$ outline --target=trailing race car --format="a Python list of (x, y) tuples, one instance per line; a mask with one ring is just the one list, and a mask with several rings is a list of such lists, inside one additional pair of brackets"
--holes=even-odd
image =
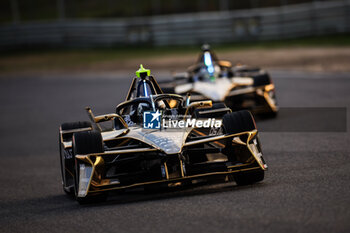
[[(253, 117), (248, 111), (233, 112), (223, 104), (212, 104), (212, 101), (202, 101), (190, 102), (190, 95), (186, 98), (175, 94), (163, 94), (156, 80), (150, 75), (150, 71), (145, 69), (141, 66), (132, 82), (125, 101), (118, 105), (115, 113), (94, 116), (90, 108), (86, 109), (91, 122), (78, 122), (62, 124), (59, 131), (59, 145), (63, 188), (66, 193), (74, 195), (79, 204), (104, 199), (108, 191), (126, 189), (136, 187), (152, 188), (164, 185), (168, 187), (183, 185), (189, 185), (199, 180), (222, 177), (226, 179), (233, 178), (238, 185), (251, 184), (263, 180), (267, 166), (263, 158), (257, 131)], [(104, 123), (111, 123), (110, 129)]]
[(211, 100), (214, 102), (223, 102), (233, 110), (247, 109), (251, 111), (255, 114), (263, 114), (267, 116), (276, 116), (278, 109), (275, 92), (275, 87), (268, 73), (260, 68), (254, 68), (241, 65), (232, 66), (231, 62), (227, 61), (219, 60), (215, 54), (210, 49), (209, 45), (203, 45), (201, 53), (196, 63), (188, 68), (187, 72), (183, 73), (176, 73), (172, 81), (160, 83), (162, 90), (166, 93), (172, 93), (179, 94), (184, 96), (190, 93), (193, 100)]

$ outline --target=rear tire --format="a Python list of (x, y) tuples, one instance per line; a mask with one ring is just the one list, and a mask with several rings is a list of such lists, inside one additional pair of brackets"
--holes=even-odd
[[(254, 85), (255, 87), (260, 86), (265, 86), (271, 84), (272, 82), (268, 73), (266, 73), (253, 77), (254, 79)], [(257, 115), (262, 118), (275, 118), (277, 115), (277, 111), (271, 110), (269, 105), (267, 108), (270, 109)], [(268, 93), (270, 97), (274, 102), (274, 105), (278, 106), (277, 105), (276, 95), (274, 91), (275, 90), (273, 90)], [(266, 103), (266, 100), (265, 101)]]
[(82, 197), (78, 197), (79, 177), (80, 165), (82, 162), (76, 159), (75, 156), (79, 154), (80, 155), (94, 153), (100, 153), (104, 151), (102, 137), (100, 133), (95, 131), (87, 131), (83, 132), (73, 133), (72, 143), (72, 147), (73, 153), (75, 160), (74, 185), (74, 190), (75, 198), (80, 204), (84, 204), (100, 202), (106, 200), (107, 196), (105, 193), (98, 194), (91, 196)]
[(257, 87), (258, 86), (262, 86), (267, 85), (272, 83), (270, 77), (268, 73), (262, 73), (264, 74), (260, 74), (253, 76), (254, 82), (253, 86)]
[(163, 87), (162, 90), (163, 93), (166, 94), (174, 94), (175, 92), (175, 91), (174, 87)]

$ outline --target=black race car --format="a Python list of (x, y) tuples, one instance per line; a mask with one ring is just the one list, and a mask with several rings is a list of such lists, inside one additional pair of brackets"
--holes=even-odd
[(166, 93), (173, 93), (185, 96), (190, 93), (193, 100), (211, 100), (214, 102), (223, 102), (233, 110), (249, 109), (254, 114), (259, 114), (273, 117), (277, 115), (278, 109), (275, 92), (275, 87), (268, 73), (260, 68), (254, 68), (243, 65), (238, 65), (234, 66), (228, 61), (219, 60), (213, 51), (211, 51), (209, 45), (203, 45), (201, 53), (196, 63), (188, 68), (186, 73), (177, 73), (172, 80), (160, 83), (162, 90)]
[(114, 190), (122, 190), (137, 187), (143, 187), (147, 189), (154, 187), (188, 185), (199, 180), (214, 178), (233, 178), (239, 185), (250, 184), (263, 180), (267, 166), (263, 158), (257, 131), (253, 117), (248, 111), (233, 112), (223, 104), (212, 104), (212, 101), (190, 101), (190, 97), (185, 98), (175, 94), (163, 94), (156, 80), (151, 76), (149, 71), (141, 68), (133, 80), (125, 101), (117, 106), (115, 113), (94, 116), (90, 108), (86, 109), (91, 122), (81, 122), (65, 123), (60, 126), (59, 133), (59, 143), (63, 190), (67, 193), (74, 196), (79, 203), (83, 203), (105, 199), (108, 192)]

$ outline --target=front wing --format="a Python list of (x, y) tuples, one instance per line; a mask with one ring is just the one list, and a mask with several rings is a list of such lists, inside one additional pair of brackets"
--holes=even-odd
[[(143, 148), (115, 150), (98, 153), (75, 156), (79, 164), (78, 171), (79, 175), (78, 196), (82, 197), (99, 192), (106, 191), (130, 188), (154, 184), (168, 183), (176, 183), (204, 178), (212, 176), (222, 176), (242, 172), (258, 170), (266, 170), (267, 166), (262, 156), (262, 154), (257, 136), (257, 130), (234, 134), (213, 136), (195, 140), (189, 141), (184, 144), (182, 150), (184, 151), (207, 144), (213, 145), (212, 148), (202, 149), (205, 150), (222, 151), (224, 146), (222, 142), (228, 139), (232, 139), (232, 146), (240, 151), (244, 148), (242, 153), (238, 155), (240, 162), (236, 163), (219, 160), (208, 163), (200, 163), (195, 165), (187, 164), (183, 157), (182, 152), (179, 154), (166, 154), (154, 148)], [(124, 159), (133, 158), (140, 153), (144, 156), (149, 155), (161, 157), (161, 161), (159, 168), (161, 176), (157, 177), (147, 177), (146, 173), (136, 174), (137, 173), (119, 175), (129, 179), (115, 178), (112, 177), (108, 178), (103, 175), (107, 167), (114, 163), (117, 164)], [(111, 156), (116, 159), (110, 163), (104, 162)], [(174, 172), (172, 170), (174, 166), (179, 167), (178, 171)]]

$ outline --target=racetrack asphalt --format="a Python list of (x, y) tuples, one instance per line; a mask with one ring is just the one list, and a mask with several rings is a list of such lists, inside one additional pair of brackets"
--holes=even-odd
[[(58, 75), (51, 77), (1, 77), (0, 82), (0, 178), (1, 185), (0, 198), (0, 232), (192, 232), (350, 232), (350, 146), (349, 127), (333, 132), (302, 132), (302, 130), (291, 132), (278, 130), (287, 122), (293, 122), (294, 115), (282, 114), (275, 119), (258, 120), (258, 128), (272, 128), (277, 130), (262, 131), (260, 135), (265, 159), (270, 167), (264, 182), (239, 188), (233, 183), (204, 185), (182, 190), (151, 194), (138, 190), (110, 197), (107, 202), (82, 206), (64, 194), (61, 186), (58, 149), (58, 128), (61, 123), (79, 120), (88, 120), (83, 107), (90, 106), (96, 114), (113, 112), (117, 104), (124, 100), (131, 80), (130, 75), (120, 74), (112, 77), (99, 76), (86, 78), (66, 75)], [(299, 72), (275, 71), (271, 73), (276, 86), (278, 101), (281, 107), (345, 107), (349, 123), (350, 95), (350, 74), (320, 74)], [(315, 116), (314, 121), (321, 126), (329, 125), (333, 119), (326, 120)]]

